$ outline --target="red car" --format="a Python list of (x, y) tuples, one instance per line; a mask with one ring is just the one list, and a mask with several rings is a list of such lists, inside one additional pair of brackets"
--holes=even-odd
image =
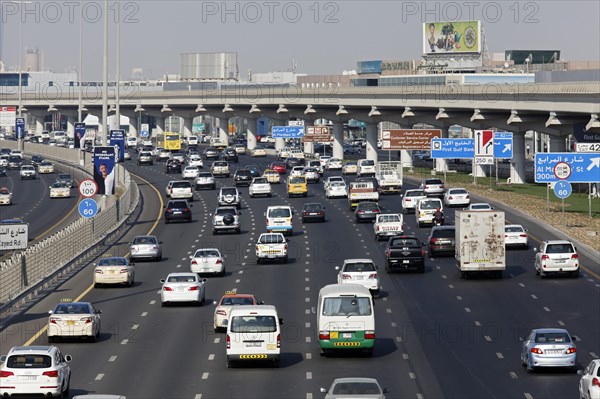
[(272, 162), (269, 168), (276, 171), (280, 174), (285, 174), (286, 172), (286, 167), (285, 163), (281, 162)]

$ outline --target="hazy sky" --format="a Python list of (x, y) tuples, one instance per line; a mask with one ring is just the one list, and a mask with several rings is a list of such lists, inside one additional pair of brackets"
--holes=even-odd
[[(298, 72), (311, 74), (334, 73), (356, 68), (356, 61), (377, 59), (392, 60), (420, 59), (422, 52), (422, 23), (428, 21), (482, 20), (489, 52), (502, 52), (506, 49), (560, 49), (565, 60), (600, 60), (600, 4), (599, 0), (581, 1), (500, 1), (490, 2), (466, 1), (446, 2), (396, 1), (246, 1), (232, 2), (210, 1), (149, 1), (109, 0), (111, 75), (115, 64), (116, 20), (121, 20), (121, 78), (128, 79), (133, 67), (141, 67), (147, 77), (158, 77), (165, 73), (179, 73), (180, 53), (229, 51), (238, 53), (240, 76), (245, 77), (249, 68), (254, 72), (288, 71), (295, 59)], [(79, 59), (79, 2), (69, 0), (47, 1), (32, 1), (27, 4), (17, 4), (4, 0), (0, 0), (0, 21), (3, 25), (3, 60), (6, 66), (18, 65), (19, 18), (23, 19), (22, 32), (23, 47), (44, 49), (46, 69), (62, 73), (68, 68), (77, 69)], [(85, 80), (101, 80), (103, 45), (103, 11), (104, 1), (84, 1), (84, 60), (83, 75)], [(120, 7), (120, 19), (115, 11)]]

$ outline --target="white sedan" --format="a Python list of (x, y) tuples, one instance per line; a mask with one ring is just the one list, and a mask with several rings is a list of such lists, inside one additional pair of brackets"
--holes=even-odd
[(326, 169), (330, 171), (333, 170), (341, 170), (343, 166), (342, 161), (341, 159), (337, 158), (331, 158), (327, 161), (326, 168)]
[(527, 230), (523, 226), (516, 224), (512, 225), (505, 225), (505, 246), (519, 246), (527, 248), (529, 247)]
[(425, 193), (422, 189), (411, 189), (406, 191), (402, 196), (402, 206), (404, 215), (410, 209), (415, 210), (418, 202), (422, 199), (428, 198)]
[(346, 259), (341, 267), (334, 268), (338, 271), (337, 284), (359, 284), (370, 290), (373, 295), (378, 295), (380, 288), (380, 282), (377, 271), (377, 267), (371, 259)]
[(69, 198), (70, 196), (70, 186), (62, 182), (57, 181), (53, 183), (50, 187), (50, 198)]
[(249, 194), (250, 198), (259, 195), (265, 195), (271, 198), (272, 192), (271, 185), (266, 177), (257, 177), (253, 178), (252, 182), (249, 187)]
[(85, 337), (90, 339), (95, 342), (100, 335), (101, 324), (100, 315), (101, 311), (97, 309), (89, 302), (64, 302), (59, 304), (53, 309), (48, 312), (50, 315), (48, 321), (47, 336), (48, 342), (52, 342), (56, 337)]
[(4, 187), (0, 188), (0, 205), (11, 205), (12, 201), (12, 194), (8, 189), (7, 187)]
[(318, 183), (320, 179), (320, 175), (319, 170), (313, 167), (305, 167), (304, 170), (304, 175), (309, 183), (310, 182)]
[(121, 257), (109, 257), (100, 259), (95, 268), (93, 280), (94, 287), (98, 287), (105, 284), (121, 284), (129, 286), (134, 285), (135, 275), (134, 267), (130, 263), (127, 258)]
[(593, 359), (590, 363), (585, 369), (580, 372), (582, 376), (580, 380), (579, 386), (579, 390), (580, 398), (585, 399), (600, 399), (600, 359)]
[(464, 206), (470, 204), (470, 197), (469, 193), (466, 189), (462, 188), (449, 188), (444, 195), (444, 203), (447, 207), (456, 206)]
[(197, 166), (187, 166), (183, 169), (182, 174), (182, 178), (185, 179), (194, 179), (198, 176), (199, 172), (199, 170)]
[(328, 186), (334, 182), (341, 182), (345, 184), (346, 183), (344, 178), (341, 176), (330, 176), (324, 181), (323, 186), (324, 184), (324, 189), (326, 190)]
[(338, 197), (344, 198), (348, 196), (348, 190), (346, 184), (343, 182), (335, 182), (328, 184), (325, 190), (326, 199)]
[(191, 155), (188, 162), (188, 166), (194, 166), (198, 168), (203, 168), (203, 161), (200, 155)]
[(225, 275), (225, 270), (224, 257), (221, 255), (219, 250), (215, 248), (211, 248), (207, 249), (198, 249), (193, 256), (190, 256), (190, 270), (194, 273), (204, 273), (217, 274), (223, 276)]
[(42, 161), (38, 166), (38, 173), (41, 174), (51, 174), (55, 172), (54, 167), (54, 165), (50, 162), (46, 161)]
[(302, 166), (295, 166), (291, 169), (290, 174), (290, 176), (304, 176), (304, 167)]
[(162, 286), (161, 291), (161, 304), (163, 307), (175, 302), (191, 302), (197, 304), (202, 304), (205, 299), (205, 285), (206, 279), (200, 279), (196, 273), (186, 272), (181, 272), (177, 273), (170, 273), (166, 279), (161, 279)]
[(493, 208), (490, 204), (486, 203), (472, 203), (464, 210), (471, 211), (486, 211), (493, 210)]

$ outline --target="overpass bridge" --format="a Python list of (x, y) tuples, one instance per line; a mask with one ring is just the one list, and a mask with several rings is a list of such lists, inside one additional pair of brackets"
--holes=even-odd
[[(574, 132), (574, 125), (581, 125), (586, 133), (600, 141), (600, 82), (591, 82), (464, 85), (376, 87), (341, 87), (301, 88), (297, 86), (281, 87), (243, 83), (222, 85), (213, 89), (170, 91), (144, 91), (143, 87), (134, 85), (120, 87), (119, 96), (120, 112), (130, 118), (130, 131), (136, 131), (137, 119), (142, 113), (155, 117), (158, 133), (164, 130), (165, 118), (172, 116), (183, 117), (183, 135), (191, 134), (193, 117), (207, 114), (219, 119), (219, 134), (224, 140), (228, 134), (228, 119), (234, 116), (245, 117), (248, 122), (248, 148), (256, 146), (256, 119), (265, 116), (285, 125), (290, 118), (304, 119), (306, 125), (312, 125), (316, 119), (324, 118), (333, 121), (333, 155), (343, 158), (343, 124), (352, 118), (366, 123), (366, 158), (377, 160), (377, 124), (384, 121), (394, 122), (407, 129), (420, 122), (442, 129), (442, 136), (447, 138), (449, 126), (458, 125), (474, 129), (496, 128), (514, 133), (513, 158), (511, 165), (511, 179), (515, 184), (525, 180), (524, 132), (532, 130), (550, 135), (549, 152), (566, 152), (565, 137)], [(72, 135), (79, 107), (77, 87), (52, 86), (35, 92), (24, 91), (22, 95), (23, 113), (33, 114), (39, 122), (50, 112), (59, 112), (68, 117), (68, 129)], [(88, 114), (101, 115), (102, 105), (101, 87), (83, 87), (82, 104)], [(18, 106), (18, 93), (2, 93), (2, 104)], [(115, 87), (110, 87), (109, 104), (113, 109), (116, 101)], [(442, 171), (447, 167), (445, 160), (438, 159), (435, 168)], [(408, 152), (403, 151), (402, 159), (407, 165), (411, 162)], [(43, 131), (43, 123), (37, 122), (36, 130)], [(283, 139), (277, 139), (276, 148), (283, 146)], [(311, 144), (306, 144), (306, 151), (311, 152)]]

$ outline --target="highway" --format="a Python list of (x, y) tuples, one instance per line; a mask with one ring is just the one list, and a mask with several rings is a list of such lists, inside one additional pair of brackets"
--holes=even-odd
[[(390, 392), (387, 398), (564, 398), (577, 396), (578, 374), (545, 370), (529, 376), (521, 366), (519, 337), (526, 337), (532, 327), (564, 327), (580, 339), (577, 343), (580, 369), (600, 353), (600, 286), (597, 261), (580, 255), (581, 264), (594, 271), (595, 275), (583, 271), (578, 279), (552, 277), (541, 281), (533, 271), (533, 250), (538, 240), (554, 238), (544, 229), (505, 210), (509, 221), (523, 224), (530, 231), (530, 250), (508, 250), (504, 279), (460, 279), (452, 257), (427, 259), (425, 273), (385, 274), (382, 244), (373, 239), (372, 224), (355, 224), (344, 199), (326, 200), (321, 183), (309, 185), (309, 198), (286, 198), (284, 184), (274, 185), (275, 197), (249, 199), (247, 188), (243, 188), (242, 234), (211, 235), (211, 212), (216, 208), (216, 191), (199, 191), (193, 204), (193, 223), (164, 224), (161, 217), (166, 183), (180, 176), (165, 175), (163, 163), (145, 167), (129, 166), (140, 182), (143, 211), (127, 237), (108, 251), (113, 255), (127, 255), (129, 239), (135, 234), (153, 233), (164, 243), (162, 262), (136, 262), (136, 284), (131, 288), (91, 288), (93, 266), (89, 266), (23, 314), (14, 318), (11, 325), (1, 332), (2, 353), (17, 344), (47, 344), (43, 329), (47, 321), (47, 311), (63, 298), (89, 300), (102, 310), (102, 336), (98, 343), (60, 342), (62, 352), (73, 356), (71, 395), (90, 393), (122, 394), (130, 398), (322, 398), (319, 387), (328, 387), (334, 378), (347, 376), (376, 377)], [(377, 342), (373, 357), (341, 356), (327, 358), (319, 356), (315, 310), (319, 288), (336, 281), (335, 266), (352, 257), (370, 257), (379, 265), (383, 291), (375, 306)], [(253, 294), (266, 303), (275, 305), (284, 321), (282, 340), (282, 361), (279, 369), (254, 365), (230, 369), (225, 366), (225, 333), (213, 333), (213, 302), (230, 289)], [(217, 246), (226, 256), (226, 277), (207, 277), (207, 302), (202, 306), (160, 307), (160, 279), (173, 271), (189, 271), (189, 256), (198, 248)], [(305, 202), (319, 201), (326, 205), (327, 222), (302, 224), (297, 216), (294, 221), (294, 236), (290, 238), (289, 264), (256, 264), (253, 244), (265, 227), (264, 212), (269, 204), (290, 204), (298, 214)], [(386, 212), (400, 212), (400, 196), (382, 196), (380, 203)], [(414, 232), (424, 241), (430, 228), (416, 228), (413, 214), (405, 215), (406, 232)], [(256, 159), (244, 156), (239, 166), (254, 162), (265, 167), (274, 158)], [(232, 185), (232, 179), (217, 179), (219, 185)], [(447, 220), (453, 220), (453, 210), (449, 210)]]

